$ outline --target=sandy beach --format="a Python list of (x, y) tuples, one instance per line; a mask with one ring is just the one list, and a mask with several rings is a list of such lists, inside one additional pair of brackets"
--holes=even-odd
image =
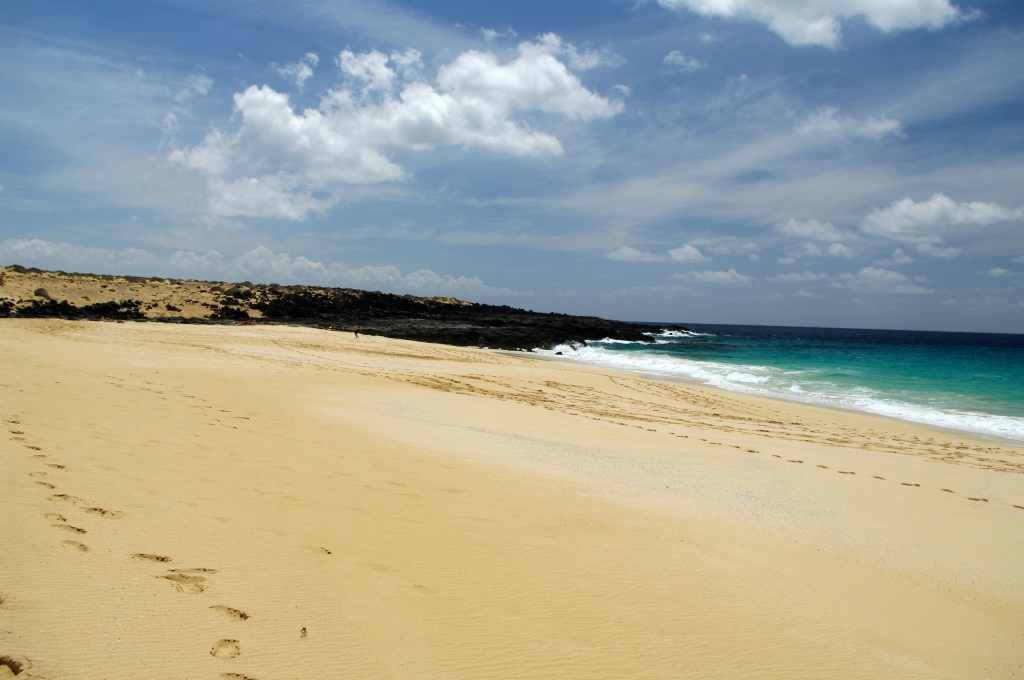
[(221, 326), (6, 319), (0, 322), (0, 412), (5, 434), (0, 452), (0, 678), (217, 678), (228, 680), (343, 678), (1022, 678), (1024, 670), (1024, 449), (894, 421), (502, 353), (287, 326)]

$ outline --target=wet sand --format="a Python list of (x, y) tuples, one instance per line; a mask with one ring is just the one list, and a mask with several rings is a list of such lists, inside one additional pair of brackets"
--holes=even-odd
[(908, 678), (1024, 678), (1024, 449), (865, 415), (833, 411), (557, 362), (539, 362), (492, 352), (281, 326), (198, 326), (7, 319), (0, 322), (0, 464), (0, 678), (201, 678), (662, 678)]

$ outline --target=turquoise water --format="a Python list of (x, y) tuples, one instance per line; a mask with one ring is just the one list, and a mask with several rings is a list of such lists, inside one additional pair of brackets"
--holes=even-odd
[(599, 340), (580, 347), (562, 346), (544, 353), (559, 351), (582, 362), (646, 374), (686, 378), (734, 390), (870, 412), (920, 423), (1024, 441), (1024, 335), (684, 324), (692, 331), (652, 335), (653, 344)]

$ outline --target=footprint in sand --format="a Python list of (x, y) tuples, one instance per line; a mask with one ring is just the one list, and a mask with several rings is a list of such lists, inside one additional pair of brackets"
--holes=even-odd
[(110, 510), (98, 507), (85, 508), (85, 512), (91, 514), (100, 515), (107, 518), (119, 518), (124, 517), (126, 513), (119, 511)]
[(87, 533), (87, 530), (81, 528), (66, 524), (54, 524), (53, 526), (60, 529), (80, 534), (84, 534)]
[(66, 540), (61, 543), (67, 548), (81, 552), (87, 552), (91, 549), (86, 545), (82, 543), (76, 541)]
[(43, 516), (48, 520), (56, 522), (66, 522), (66, 517), (58, 513), (47, 513)]
[(952, 490), (945, 488), (940, 489), (945, 492), (952, 493), (957, 493), (953, 490)]
[(905, 482), (900, 484), (910, 487), (920, 487), (920, 484), (914, 483), (905, 483)]
[(56, 488), (55, 485), (45, 482), (37, 481), (36, 484), (47, 488), (52, 489)]
[(234, 639), (221, 639), (213, 647), (210, 652), (213, 657), (224, 660), (236, 658), (241, 654), (241, 649), (239, 641)]
[(160, 562), (166, 563), (172, 561), (172, 557), (154, 554), (141, 553), (137, 553), (130, 556), (134, 559), (138, 559), (147, 561)]
[(29, 473), (27, 474), (31, 477), (41, 477), (46, 476), (47, 473), (43, 471), (38, 471)]
[(59, 464), (50, 463), (46, 463), (45, 465), (52, 468), (59, 469), (65, 469), (66, 467), (65, 465)]
[(220, 675), (220, 680), (256, 680), (256, 678), (239, 673), (224, 673)]
[(2, 655), (0, 658), (0, 678), (14, 678), (30, 668), (31, 664), (27, 658), (21, 657), (17, 658), (7, 655)]
[(968, 500), (973, 501), (989, 502), (988, 499), (982, 498), (972, 497), (968, 497)]
[(855, 472), (851, 471), (839, 471), (838, 470), (839, 474), (844, 474), (851, 475), (856, 474)]
[(210, 606), (210, 609), (222, 613), (231, 618), (239, 620), (246, 620), (250, 617), (247, 613), (241, 610), (221, 605)]
[(311, 545), (306, 547), (311, 551), (318, 554), (331, 555), (333, 551), (331, 551), (326, 548), (319, 546), (315, 546)]
[(198, 594), (204, 592), (205, 588), (203, 584), (208, 578), (198, 574), (209, 574), (216, 573), (216, 570), (203, 568), (196, 569), (181, 569), (171, 570), (166, 574), (159, 577), (170, 581), (178, 591), (191, 594)]
[(786, 462), (797, 463), (803, 463), (803, 461), (802, 460), (790, 459)]

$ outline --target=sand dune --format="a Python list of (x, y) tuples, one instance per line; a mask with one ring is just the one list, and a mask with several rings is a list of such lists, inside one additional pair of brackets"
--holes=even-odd
[(8, 319), (0, 322), (3, 445), (0, 484), (0, 677), (297, 679), (320, 678), (667, 678), (1009, 678), (1024, 677), (1024, 450), (892, 421), (491, 352), (287, 327), (185, 326)]

